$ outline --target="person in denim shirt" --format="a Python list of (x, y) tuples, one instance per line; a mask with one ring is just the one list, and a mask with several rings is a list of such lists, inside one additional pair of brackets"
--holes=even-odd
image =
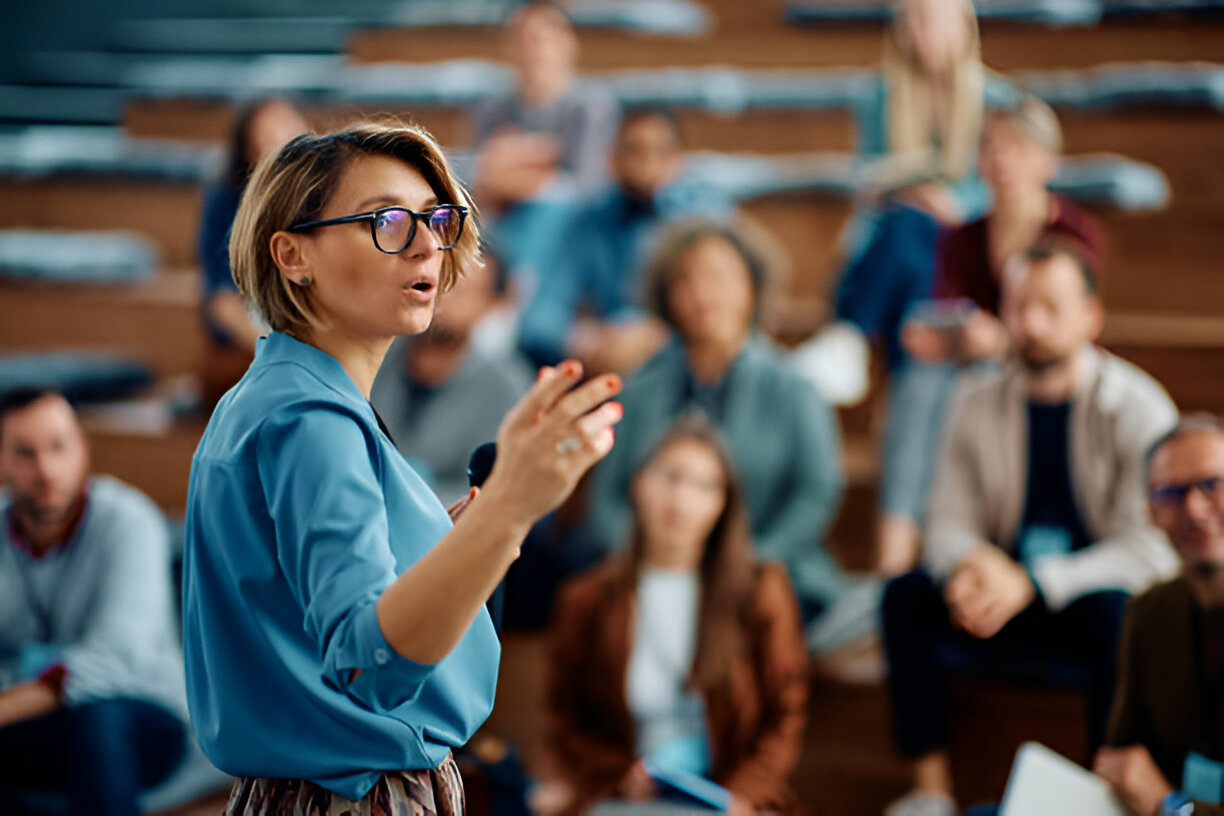
[(673, 112), (665, 108), (644, 108), (629, 112), (622, 120), (612, 157), (613, 183), (593, 197), (577, 213), (569, 238), (560, 249), (556, 261), (541, 272), (541, 283), (520, 320), (520, 346), (536, 362), (550, 365), (570, 354), (598, 368), (629, 373), (665, 342), (666, 330), (644, 310), (643, 274), (658, 232), (669, 222), (699, 214), (726, 221), (734, 212), (734, 203), (721, 194), (684, 176), (683, 145), (679, 122)]
[(466, 742), (492, 709), (500, 646), (485, 606), (532, 524), (564, 499), (588, 467), (611, 449), (619, 379), (604, 376), (577, 387), (582, 368), (575, 362), (542, 371), (536, 385), (508, 415), (498, 432), (499, 457), (482, 490), (447, 511), (396, 449), (368, 401), (374, 377), (395, 336), (425, 331), (437, 300), (478, 258), (479, 235), (471, 205), (435, 141), (418, 127), (368, 124), (320, 137), (298, 136), (255, 171), (235, 221), (230, 258), (239, 287), (271, 327), (246, 375), (219, 402), (193, 458), (185, 523), (184, 639), (188, 700), (200, 745), (216, 766), (239, 777), (226, 813), (349, 811), (363, 813), (393, 804), (428, 813), (463, 813), (462, 785), (450, 751)]

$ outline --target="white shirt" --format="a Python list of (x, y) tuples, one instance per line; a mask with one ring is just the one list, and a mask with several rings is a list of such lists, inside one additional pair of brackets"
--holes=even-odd
[(700, 695), (685, 688), (695, 655), (700, 594), (698, 573), (644, 569), (638, 578), (636, 624), (626, 680), (626, 700), (636, 725), (637, 756), (651, 758), (678, 769), (703, 774), (709, 769), (704, 706)]

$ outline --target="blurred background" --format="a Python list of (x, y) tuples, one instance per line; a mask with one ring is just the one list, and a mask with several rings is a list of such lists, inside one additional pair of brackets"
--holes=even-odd
[[(210, 336), (198, 248), (206, 189), (224, 174), (226, 145), (243, 106), (268, 97), (285, 97), (320, 132), (373, 115), (392, 114), (426, 126), (470, 178), (477, 167), (475, 110), (515, 86), (501, 25), (514, 4), (501, 0), (165, 0), (161, 2), (44, 0), (0, 7), (0, 389), (52, 379), (78, 398), (90, 436), (95, 470), (111, 473), (147, 492), (172, 519), (184, 509), (190, 459), (207, 418)], [(1102, 344), (1156, 376), (1182, 410), (1224, 411), (1224, 283), (1219, 261), (1224, 220), (1224, 3), (1196, 0), (979, 0), (981, 61), (1015, 85), (1051, 103), (1062, 123), (1064, 162), (1054, 184), (1097, 217), (1105, 232), (1103, 291), (1108, 317)], [(871, 90), (889, 17), (889, 4), (872, 0), (575, 0), (565, 5), (578, 32), (577, 72), (624, 107), (664, 106), (676, 112), (691, 173), (768, 230), (787, 272), (766, 329), (784, 347), (802, 343), (831, 321), (834, 285), (847, 255), (845, 232), (862, 194), (856, 109)], [(907, 776), (889, 748), (884, 687), (817, 678), (796, 790), (821, 813), (873, 813), (906, 788)], [(878, 480), (877, 456), (887, 384), (883, 363), (875, 362), (865, 398), (839, 408), (846, 490), (829, 543), (845, 567), (866, 569)], [(508, 634), (500, 698), (488, 730), (517, 746), (528, 765), (541, 739), (542, 637)], [(1046, 724), (1056, 745), (1076, 700), (1048, 695), (1034, 700), (1023, 716)], [(1013, 745), (975, 758), (984, 795), (999, 792)], [(993, 708), (1017, 710), (1015, 691), (1001, 703), (986, 691), (966, 703), (966, 722)], [(217, 800), (196, 807), (215, 813)]]

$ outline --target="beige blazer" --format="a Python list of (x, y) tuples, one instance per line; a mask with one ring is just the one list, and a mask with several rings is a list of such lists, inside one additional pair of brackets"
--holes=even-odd
[[(1161, 386), (1141, 369), (1096, 347), (1082, 350), (1081, 380), (1073, 400), (1069, 439), (1071, 479), (1077, 507), (1095, 544), (1072, 554), (1047, 556), (1033, 564), (1033, 576), (1049, 607), (1057, 610), (1091, 591), (1112, 588), (1136, 591), (1178, 570), (1178, 560), (1161, 532), (1150, 525), (1146, 509), (1146, 452), (1151, 444), (1176, 424), (1177, 410)], [(936, 578), (947, 578), (972, 546), (985, 541), (1010, 550), (1022, 519), (1027, 481), (1027, 398), (1021, 368), (1013, 364), (997, 372), (966, 379), (955, 396), (944, 433), (926, 522), (923, 561)]]

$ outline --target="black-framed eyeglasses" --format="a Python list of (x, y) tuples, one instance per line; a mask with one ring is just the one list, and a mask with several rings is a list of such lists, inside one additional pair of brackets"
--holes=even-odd
[(369, 223), (372, 238), (377, 250), (387, 254), (397, 254), (404, 251), (414, 240), (418, 221), (422, 222), (439, 243), (437, 249), (448, 250), (454, 247), (460, 239), (469, 210), (466, 206), (454, 204), (440, 204), (419, 213), (403, 207), (385, 207), (370, 212), (335, 218), (303, 222), (289, 227), (288, 232), (303, 232), (320, 227), (364, 221)]
[(1206, 498), (1224, 507), (1224, 476), (1212, 476), (1186, 483), (1163, 485), (1151, 489), (1149, 495), (1151, 502), (1159, 508), (1179, 508), (1183, 506), (1189, 493), (1193, 491), (1198, 491)]

